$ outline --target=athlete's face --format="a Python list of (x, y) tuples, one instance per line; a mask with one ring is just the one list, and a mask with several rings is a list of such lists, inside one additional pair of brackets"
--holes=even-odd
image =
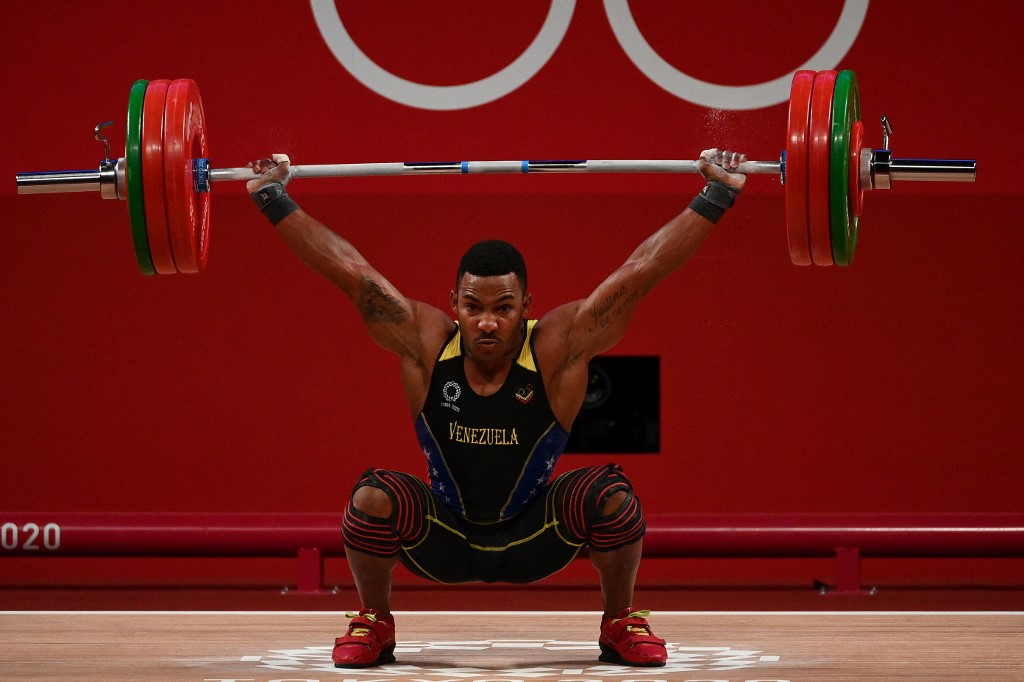
[(459, 322), (466, 353), (480, 357), (498, 357), (517, 352), (519, 348), (521, 324), (531, 304), (531, 296), (523, 291), (518, 278), (513, 274), (483, 277), (465, 273), (459, 281), (458, 289), (451, 293), (451, 304)]

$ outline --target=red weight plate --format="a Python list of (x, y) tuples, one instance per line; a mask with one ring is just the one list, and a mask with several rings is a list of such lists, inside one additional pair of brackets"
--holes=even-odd
[(170, 240), (176, 266), (179, 272), (200, 272), (205, 268), (208, 252), (209, 211), (209, 193), (197, 191), (194, 180), (194, 159), (208, 157), (205, 120), (198, 88), (193, 80), (180, 79), (170, 82), (166, 99), (164, 129), (164, 148), (166, 203)]
[(852, 217), (860, 217), (863, 206), (864, 190), (860, 183), (860, 169), (863, 140), (863, 122), (858, 120), (853, 123), (851, 135), (850, 149), (849, 180), (850, 184), (849, 197)]
[(143, 108), (142, 137), (141, 148), (143, 187), (147, 233), (154, 267), (158, 274), (173, 274), (177, 272), (174, 261), (168, 232), (165, 202), (163, 140), (163, 127), (166, 96), (169, 80), (157, 80), (150, 82), (147, 88)]
[(816, 72), (802, 69), (794, 75), (791, 88), (786, 153), (786, 182), (785, 187), (787, 234), (790, 255), (793, 264), (806, 266), (812, 264), (808, 232), (807, 174), (808, 132), (812, 89)]
[(829, 177), (830, 169), (832, 102), (837, 71), (820, 71), (815, 78), (811, 101), (808, 170), (808, 212), (811, 256), (815, 265), (833, 265), (833, 260), (831, 244), (830, 195)]

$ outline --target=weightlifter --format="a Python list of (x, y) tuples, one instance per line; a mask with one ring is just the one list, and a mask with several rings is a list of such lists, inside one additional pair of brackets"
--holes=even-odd
[(585, 546), (599, 575), (604, 605), (599, 637), (600, 661), (636, 666), (665, 666), (666, 643), (652, 633), (644, 611), (631, 605), (646, 524), (639, 500), (621, 467), (612, 464), (552, 474), (586, 394), (589, 359), (612, 348), (622, 337), (643, 296), (691, 258), (744, 187), (746, 176), (735, 171), (746, 155), (713, 149), (702, 153), (697, 167), (708, 183), (685, 209), (647, 239), (585, 299), (563, 304), (536, 320), (529, 318), (532, 299), (523, 258), (510, 243), (486, 240), (467, 249), (459, 264), (447, 312), (404, 296), (343, 237), (305, 213), (285, 191), (290, 177), (288, 156), (278, 155), (249, 164), (256, 176), (246, 184), (252, 198), (296, 256), (337, 285), (355, 304), (373, 341), (399, 357), (401, 381), (417, 437), (427, 458), (428, 483), (410, 474), (379, 468), (367, 469), (355, 485), (341, 524), (346, 554), (362, 605), (343, 636), (337, 638), (332, 657), (337, 668), (360, 668), (395, 662), (395, 624), (391, 611), (391, 575), (398, 561), (423, 578), (445, 584), (475, 581), (525, 583), (539, 580), (564, 568)]

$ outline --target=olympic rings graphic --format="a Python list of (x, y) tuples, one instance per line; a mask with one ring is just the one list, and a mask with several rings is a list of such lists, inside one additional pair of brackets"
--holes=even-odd
[(487, 78), (467, 84), (451, 86), (429, 86), (402, 79), (383, 69), (367, 57), (357, 46), (344, 28), (333, 0), (310, 0), (317, 25), (325, 41), (341, 64), (358, 80), (370, 89), (387, 98), (408, 106), (431, 110), (450, 110), (465, 109), (491, 102), (510, 93), (531, 79), (548, 61), (560, 44), (568, 28), (575, 6), (575, 0), (553, 0), (542, 28), (528, 48), (508, 66)]
[[(453, 110), (466, 109), (492, 102), (512, 92), (530, 80), (548, 61), (561, 44), (575, 9), (575, 0), (553, 0), (540, 31), (524, 52), (505, 68), (481, 80), (455, 86), (429, 86), (403, 79), (378, 66), (357, 46), (343, 25), (334, 0), (310, 0), (315, 22), (325, 42), (341, 65), (361, 83), (381, 96), (407, 106), (429, 110)], [(819, 70), (835, 68), (851, 47), (859, 34), (870, 0), (846, 0), (836, 25), (826, 42), (808, 61), (777, 79), (752, 85), (738, 86), (717, 85), (691, 77), (672, 66), (653, 50), (638, 28), (626, 0), (604, 0), (604, 9), (617, 41), (634, 64), (647, 78), (667, 92), (679, 98), (704, 107), (731, 110), (749, 110), (772, 106), (788, 99), (791, 80), (795, 71), (802, 69)]]

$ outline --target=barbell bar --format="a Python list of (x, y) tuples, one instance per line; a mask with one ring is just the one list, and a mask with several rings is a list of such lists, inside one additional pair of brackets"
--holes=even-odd
[[(202, 100), (195, 82), (187, 79), (134, 82), (129, 97), (125, 157), (111, 160), (108, 140), (101, 130), (112, 122), (98, 124), (93, 136), (104, 145), (105, 156), (98, 169), (17, 173), (18, 194), (39, 194), (98, 191), (103, 198), (127, 200), (137, 262), (145, 275), (203, 271), (209, 247), (210, 191), (212, 182), (247, 181), (255, 177), (250, 167), (210, 168)], [(746, 161), (736, 171), (747, 174), (777, 174), (786, 188), (787, 234), (791, 259), (797, 265), (851, 265), (864, 190), (891, 188), (893, 181), (973, 182), (976, 178), (976, 161), (955, 159), (893, 158), (887, 146), (892, 127), (883, 115), (883, 149), (864, 148), (858, 83), (853, 71), (798, 71), (792, 82), (786, 147), (777, 161)], [(601, 173), (698, 173), (697, 160), (518, 160), (323, 164), (291, 166), (292, 178), (354, 177), (456, 174)]]
[[(362, 177), (412, 175), (457, 174), (589, 173), (697, 173), (698, 162), (694, 160), (573, 160), (555, 161), (533, 160), (483, 160), (444, 162), (391, 162), (291, 165), (291, 178)], [(67, 170), (18, 173), (16, 178), (18, 194), (33, 194), (99, 192), (106, 198), (125, 199), (123, 158), (115, 176), (113, 170)], [(885, 172), (890, 182), (895, 181), (973, 182), (976, 178), (976, 161), (967, 160), (891, 158), (886, 163)], [(255, 178), (252, 169), (247, 167), (206, 169), (207, 182), (246, 181)], [(748, 161), (740, 164), (735, 172), (746, 174), (784, 174), (785, 161)], [(210, 191), (196, 178), (197, 191)], [(885, 150), (864, 150), (877, 153)]]

